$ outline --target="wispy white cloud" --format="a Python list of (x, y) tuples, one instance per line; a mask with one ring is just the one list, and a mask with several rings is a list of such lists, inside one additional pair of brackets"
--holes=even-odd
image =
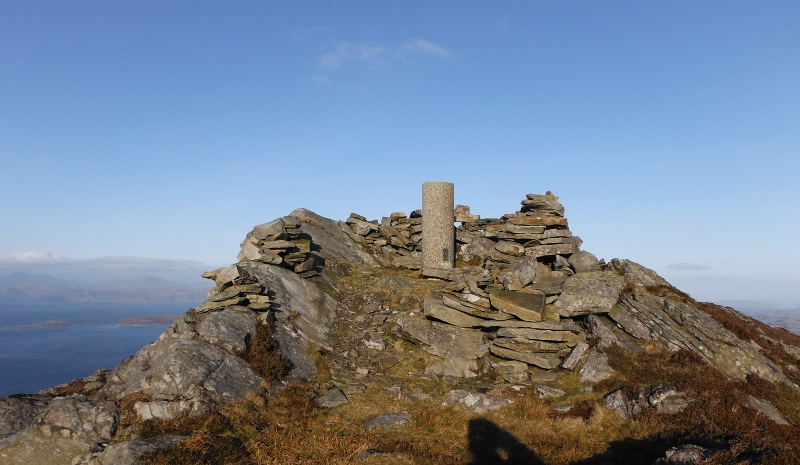
[(321, 67), (331, 70), (339, 70), (345, 62), (351, 61), (364, 63), (372, 65), (378, 64), (382, 61), (387, 49), (384, 47), (374, 42), (358, 42), (334, 41), (334, 50), (319, 57), (318, 62)]
[(33, 251), (26, 251), (24, 252), (13, 252), (4, 254), (0, 254), (0, 264), (7, 265), (25, 265), (29, 264), (33, 265), (38, 264), (56, 264), (69, 262), (70, 260), (56, 253)]
[(451, 54), (448, 50), (441, 46), (432, 42), (419, 38), (409, 38), (406, 42), (397, 47), (397, 51), (401, 56), (406, 57), (411, 54), (436, 56), (441, 57), (446, 57)]
[(688, 271), (703, 270), (711, 270), (712, 267), (702, 264), (690, 263), (682, 262), (680, 263), (675, 263), (668, 265), (668, 268), (673, 269)]
[(49, 265), (62, 267), (66, 266), (75, 267), (107, 267), (137, 269), (191, 269), (203, 265), (200, 261), (188, 260), (175, 260), (159, 258), (140, 257), (111, 256), (88, 259), (77, 259), (65, 257), (57, 253), (35, 251), (0, 253), (0, 266), (44, 266)]
[(332, 50), (322, 55), (317, 58), (318, 65), (324, 69), (331, 71), (339, 70), (348, 63), (359, 63), (371, 67), (378, 67), (391, 60), (402, 61), (408, 60), (413, 56), (430, 56), (442, 58), (447, 57), (451, 54), (446, 48), (427, 40), (419, 38), (410, 38), (398, 45), (386, 45), (371, 41), (352, 42), (348, 41), (333, 41)]

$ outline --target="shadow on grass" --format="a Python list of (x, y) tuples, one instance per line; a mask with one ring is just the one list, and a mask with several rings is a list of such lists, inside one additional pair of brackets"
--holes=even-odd
[(574, 465), (615, 465), (620, 464), (641, 465), (651, 465), (660, 458), (665, 457), (665, 452), (671, 447), (678, 445), (679, 443), (664, 438), (656, 437), (642, 439), (625, 439), (612, 442), (607, 450), (601, 454), (579, 461), (571, 463)]
[(468, 465), (546, 465), (530, 449), (511, 434), (486, 419), (478, 418), (470, 421), (468, 431), (469, 448), (474, 460)]

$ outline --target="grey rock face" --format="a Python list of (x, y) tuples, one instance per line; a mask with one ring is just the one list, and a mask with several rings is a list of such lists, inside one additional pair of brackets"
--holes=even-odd
[(287, 376), (287, 381), (298, 379), (311, 379), (316, 373), (315, 364), (309, 354), (309, 349), (331, 349), (327, 335), (330, 331), (336, 312), (337, 302), (312, 282), (306, 280), (289, 270), (275, 266), (257, 263), (244, 263), (243, 267), (263, 285), (275, 293), (271, 303), (275, 319), (274, 336), (279, 343), (279, 348), (282, 354), (291, 364), (290, 370)]
[[(107, 443), (115, 433), (119, 419), (119, 410), (113, 402), (92, 400), (82, 396), (60, 397), (38, 402), (35, 408), (39, 412), (34, 419), (20, 430), (0, 441), (0, 461), (5, 464), (73, 463), (74, 459), (88, 455), (101, 443)], [(15, 420), (17, 427), (23, 424)]]
[(559, 314), (563, 317), (571, 317), (583, 315), (608, 313), (617, 302), (623, 283), (622, 279), (616, 272), (588, 272), (575, 274), (567, 279), (562, 286), (563, 292), (555, 304), (559, 310)]
[(584, 365), (580, 371), (581, 381), (583, 382), (596, 383), (604, 380), (612, 376), (614, 372), (608, 362), (608, 358), (606, 354), (593, 350), (589, 354), (589, 355)]
[(290, 216), (299, 220), (303, 226), (303, 230), (313, 238), (313, 243), (319, 246), (318, 255), (327, 260), (341, 261), (370, 266), (379, 266), (375, 259), (363, 250), (359, 245), (343, 232), (338, 222), (323, 217), (305, 209), (300, 208), (293, 211)]
[(106, 385), (99, 393), (100, 398), (121, 399), (126, 396), (136, 393), (142, 393), (162, 401), (181, 401), (180, 405), (193, 412), (202, 412), (210, 406), (224, 401), (243, 398), (250, 392), (257, 393), (262, 390), (261, 379), (244, 360), (232, 355), (220, 347), (196, 339), (164, 338), (143, 348), (133, 356), (127, 359), (117, 366), (110, 376)]
[(651, 341), (660, 348), (676, 351), (683, 348), (695, 353), (730, 377), (736, 379), (743, 379), (749, 374), (754, 374), (773, 382), (777, 381), (792, 385), (777, 366), (760, 353), (757, 348), (747, 342), (741, 340), (706, 313), (686, 303), (642, 293), (624, 294), (620, 299), (618, 306), (609, 314), (626, 332), (646, 341)]
[(495, 250), (495, 242), (492, 241), (480, 235), (473, 233), (465, 233), (471, 236), (469, 238), (465, 237), (463, 239), (470, 242), (462, 245), (461, 249), (464, 260), (468, 262), (477, 258), (482, 259), (491, 256)]
[(24, 430), (33, 424), (36, 420), (38, 416), (47, 406), (46, 402), (42, 400), (26, 397), (0, 397), (0, 440)]
[(233, 307), (222, 311), (211, 313), (197, 325), (196, 330), (198, 337), (212, 344), (222, 347), (233, 355), (244, 352), (247, 348), (248, 341), (255, 335), (258, 322), (255, 312), (243, 307)]
[(85, 462), (89, 465), (139, 465), (141, 456), (162, 449), (171, 448), (186, 439), (181, 436), (171, 436), (169, 437), (128, 441), (115, 444), (109, 446), (103, 452), (94, 454)]
[(616, 345), (632, 352), (639, 352), (642, 350), (633, 337), (619, 328), (610, 320), (606, 316), (594, 315), (590, 315), (586, 318), (588, 333), (596, 338), (598, 348), (607, 348)]
[(750, 395), (748, 398), (748, 405), (756, 410), (777, 424), (787, 426), (791, 424), (772, 403), (764, 399), (760, 399)]

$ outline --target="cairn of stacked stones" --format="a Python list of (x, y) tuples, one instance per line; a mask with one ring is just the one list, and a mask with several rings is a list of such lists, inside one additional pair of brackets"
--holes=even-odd
[[(241, 249), (237, 257), (240, 264), (250, 261), (260, 262), (279, 266), (293, 271), (303, 278), (308, 278), (318, 274), (317, 262), (313, 253), (311, 236), (303, 232), (301, 222), (292, 216), (288, 216), (255, 226), (241, 244)], [(259, 284), (256, 278), (249, 273), (244, 266), (236, 266), (204, 273), (203, 278), (214, 279), (216, 286), (210, 290), (206, 301), (195, 309), (199, 314), (235, 305), (248, 307), (256, 312), (265, 312), (270, 309), (271, 303), (267, 288)]]
[(231, 306), (245, 306), (259, 313), (267, 312), (271, 307), (271, 301), (268, 295), (268, 288), (259, 284), (258, 280), (253, 276), (242, 266), (233, 266), (203, 273), (202, 277), (214, 280), (217, 285), (209, 291), (209, 295), (206, 301), (194, 310), (198, 313), (205, 313)]
[[(489, 352), (500, 360), (491, 364), (506, 380), (517, 382), (527, 378), (530, 366), (549, 371), (556, 368), (574, 369), (588, 348), (585, 330), (571, 319), (562, 319), (555, 303), (562, 292), (561, 285), (576, 271), (570, 264), (570, 258), (578, 252), (582, 241), (569, 231), (563, 208), (554, 194), (548, 192), (544, 195), (528, 194), (519, 211), (496, 219), (483, 219), (470, 213), (468, 207), (458, 206), (455, 212), (456, 221), (462, 221), (455, 234), (460, 247), (458, 268), (445, 271), (441, 277), (452, 282), (424, 300), (424, 312), (428, 318), (451, 326), (480, 330), (490, 342)], [(602, 264), (595, 259), (588, 267), (600, 268)]]
[(237, 257), (240, 263), (248, 260), (277, 265), (291, 270), (305, 278), (318, 274), (315, 258), (312, 252), (312, 243), (311, 236), (303, 232), (302, 225), (298, 219), (291, 216), (287, 216), (270, 222), (255, 226), (242, 243), (240, 252)]
[(350, 216), (342, 225), (342, 230), (358, 243), (370, 250), (385, 266), (390, 264), (396, 267), (418, 270), (422, 267), (421, 247), (422, 225), (422, 210), (415, 210), (408, 216), (403, 212), (396, 212), (387, 217), (383, 217), (380, 222), (376, 220), (369, 221), (364, 217), (352, 212)]

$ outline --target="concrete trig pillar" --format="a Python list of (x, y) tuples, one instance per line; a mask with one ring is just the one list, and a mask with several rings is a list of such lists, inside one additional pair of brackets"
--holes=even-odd
[(455, 263), (454, 236), (454, 184), (449, 182), (425, 182), (422, 187), (422, 237), (423, 275), (427, 275), (426, 270), (439, 269), (452, 269)]

